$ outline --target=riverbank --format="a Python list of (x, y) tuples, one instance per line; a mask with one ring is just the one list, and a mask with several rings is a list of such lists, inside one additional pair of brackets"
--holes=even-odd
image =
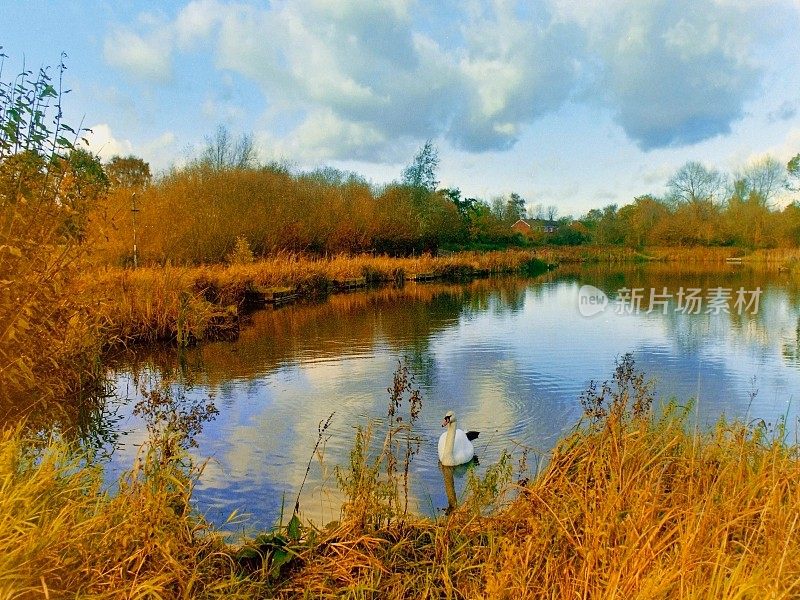
[(315, 259), (301, 256), (287, 255), (245, 264), (186, 267), (147, 267), (136, 269), (105, 269), (89, 272), (79, 281), (77, 287), (88, 302), (95, 302), (104, 328), (104, 337), (109, 347), (133, 343), (171, 340), (183, 343), (237, 332), (239, 314), (266, 303), (305, 298), (320, 297), (333, 293), (388, 283), (401, 285), (408, 281), (459, 280), (508, 273), (539, 274), (549, 269), (545, 259), (534, 252), (513, 250), (504, 252), (464, 253), (435, 257), (428, 255), (409, 258), (363, 255)]
[[(684, 598), (796, 597), (800, 580), (800, 447), (783, 442), (783, 429), (721, 422), (711, 431), (697, 432), (684, 418), (689, 409), (673, 405), (654, 415), (647, 382), (625, 357), (609, 384), (583, 394), (584, 422), (556, 445), (543, 472), (535, 476), (509, 458), (496, 465), (481, 465), (482, 477), (473, 477), (459, 508), (435, 521), (402, 514), (402, 469), (386, 476), (387, 455), (370, 455), (356, 442), (351, 464), (341, 470), (342, 491), (349, 497), (340, 521), (320, 530), (293, 519), (289, 526), (229, 546), (191, 508), (191, 486), (197, 473), (172, 441), (156, 436), (114, 495), (102, 490), (99, 466), (87, 466), (85, 452), (54, 437), (42, 444), (15, 430), (0, 435), (0, 597), (195, 597), (556, 598), (573, 597)], [(380, 439), (387, 431), (372, 431)]]
[(743, 262), (773, 269), (792, 269), (800, 263), (800, 251), (775, 250), (747, 253), (737, 248), (649, 248), (640, 251), (621, 247), (545, 247), (527, 250), (512, 250), (481, 253), (467, 252), (438, 256), (425, 255), (406, 258), (364, 255), (315, 258), (288, 254), (249, 263), (228, 265), (143, 267), (135, 270), (115, 268), (94, 269), (87, 272), (77, 281), (76, 290), (101, 323), (103, 345), (108, 348), (144, 342), (167, 341), (185, 344), (204, 339), (237, 335), (240, 314), (269, 303), (316, 297), (375, 285), (437, 280), (456, 281), (499, 274), (520, 273), (537, 275), (557, 265), (601, 263), (618, 264), (653, 261), (684, 264), (711, 265)]

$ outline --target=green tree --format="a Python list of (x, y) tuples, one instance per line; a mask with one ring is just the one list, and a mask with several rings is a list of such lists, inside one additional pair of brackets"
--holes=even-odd
[(520, 219), (525, 219), (527, 215), (526, 206), (526, 202), (519, 194), (512, 192), (508, 199), (506, 209), (508, 219), (515, 222)]
[[(787, 172), (790, 177), (795, 181), (800, 182), (800, 152), (787, 162)], [(796, 182), (790, 189), (797, 190), (799, 186)]]
[(68, 185), (62, 185), (59, 195), (59, 203), (64, 207), (69, 209), (65, 215), (61, 228), (62, 232), (72, 238), (82, 241), (86, 238), (89, 212), (98, 201), (105, 195), (109, 187), (109, 180), (98, 157), (85, 149), (79, 148), (72, 148), (65, 161), (64, 182)]
[(421, 188), (431, 193), (435, 191), (439, 182), (436, 178), (439, 164), (438, 150), (429, 138), (420, 149), (413, 159), (412, 163), (405, 168), (402, 175), (402, 184), (415, 188)]

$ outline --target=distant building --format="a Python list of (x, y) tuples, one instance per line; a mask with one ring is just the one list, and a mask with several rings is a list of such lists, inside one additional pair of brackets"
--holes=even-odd
[(532, 232), (532, 228), (530, 224), (525, 220), (519, 218), (510, 228), (515, 232), (520, 233), (524, 235), (530, 234)]
[(544, 219), (518, 219), (511, 227), (512, 231), (526, 235), (530, 235), (537, 232), (548, 234), (552, 234), (557, 231), (559, 225), (557, 221)]

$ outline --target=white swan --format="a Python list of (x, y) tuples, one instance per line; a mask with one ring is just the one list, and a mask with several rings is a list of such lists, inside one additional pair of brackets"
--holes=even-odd
[(456, 418), (453, 411), (448, 411), (444, 417), (442, 427), (447, 427), (447, 431), (441, 434), (438, 444), (438, 453), (441, 464), (445, 466), (454, 466), (466, 463), (472, 460), (474, 453), (474, 448), (471, 440), (477, 439), (479, 432), (472, 431), (466, 432), (456, 428)]

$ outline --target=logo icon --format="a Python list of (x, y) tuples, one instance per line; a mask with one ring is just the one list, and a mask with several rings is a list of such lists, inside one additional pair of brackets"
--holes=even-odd
[(584, 285), (580, 287), (578, 294), (578, 306), (580, 314), (585, 317), (590, 317), (604, 311), (609, 302), (608, 296), (601, 290), (591, 285)]

